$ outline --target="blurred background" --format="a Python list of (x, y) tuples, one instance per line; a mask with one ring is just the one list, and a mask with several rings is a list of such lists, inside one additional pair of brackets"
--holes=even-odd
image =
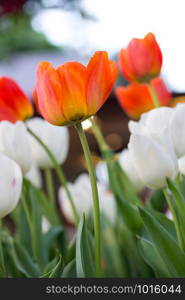
[[(185, 29), (184, 22), (185, 0), (179, 0), (110, 0), (0, 0), (0, 76), (10, 76), (15, 79), (30, 98), (34, 86), (36, 65), (42, 60), (48, 60), (56, 66), (70, 60), (77, 60), (85, 64), (95, 50), (107, 50), (113, 59), (117, 59), (117, 54), (121, 47), (125, 47), (133, 37), (143, 38), (149, 31), (153, 32), (156, 36), (163, 53), (163, 64), (162, 75), (169, 89), (176, 95), (182, 95), (185, 91)], [(113, 93), (98, 114), (98, 120), (108, 143), (115, 151), (119, 151), (127, 145), (129, 136), (127, 125), (128, 119), (120, 107)], [(71, 137), (70, 153), (64, 167), (69, 180), (73, 180), (85, 167), (79, 142), (76, 133), (73, 128), (69, 128)], [(99, 154), (97, 145), (91, 133), (87, 131), (95, 161), (99, 161)]]

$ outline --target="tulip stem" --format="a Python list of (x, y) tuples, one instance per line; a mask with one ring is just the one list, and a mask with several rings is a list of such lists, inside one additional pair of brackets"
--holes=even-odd
[(155, 89), (151, 83), (148, 83), (148, 85), (152, 99), (153, 103), (156, 108), (159, 107), (160, 107), (160, 102), (155, 90)]
[(2, 272), (2, 276), (6, 276), (6, 270), (4, 256), (2, 244), (2, 221), (0, 218), (0, 275)]
[(177, 236), (178, 242), (180, 247), (184, 252), (184, 249), (183, 244), (184, 246), (182, 235), (181, 237), (181, 232), (179, 226), (179, 224), (175, 209), (174, 209), (172, 201), (169, 194), (168, 193), (167, 189), (163, 189), (163, 192), (165, 196), (167, 202), (169, 206), (171, 212), (173, 216), (175, 228)]
[(90, 119), (92, 126), (92, 130), (95, 137), (100, 148), (102, 152), (106, 151), (110, 151), (110, 149), (105, 140), (101, 131), (96, 122), (94, 118), (91, 117)]
[(94, 216), (94, 224), (95, 244), (95, 255), (96, 273), (96, 277), (100, 277), (101, 275), (101, 241), (100, 214), (99, 201), (97, 185), (96, 180), (93, 163), (89, 147), (86, 136), (83, 130), (82, 125), (83, 124), (79, 123), (74, 127), (76, 127), (82, 146), (87, 164), (88, 168), (91, 185), (93, 199), (94, 209), (93, 218)]
[(51, 170), (48, 168), (44, 170), (46, 183), (47, 187), (47, 190), (50, 202), (51, 202), (52, 206), (54, 206), (54, 209), (56, 205), (55, 200), (55, 192), (53, 183)]
[(64, 188), (65, 190), (73, 212), (75, 223), (77, 226), (79, 219), (79, 218), (75, 205), (73, 201), (72, 196), (69, 189), (68, 188), (67, 181), (65, 177), (64, 173), (60, 165), (59, 165), (51, 151), (49, 149), (37, 135), (29, 128), (27, 128), (28, 132), (34, 137), (43, 148), (46, 152), (51, 160), (51, 161), (53, 164), (53, 166), (55, 169), (61, 184)]

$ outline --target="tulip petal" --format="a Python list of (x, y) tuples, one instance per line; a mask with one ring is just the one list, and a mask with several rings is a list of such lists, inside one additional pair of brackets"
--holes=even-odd
[(108, 55), (106, 51), (97, 51), (90, 60), (87, 66), (87, 99), (88, 111), (91, 115), (96, 113), (104, 103), (109, 95), (112, 89), (117, 76), (117, 67), (115, 63), (108, 60)]
[(85, 95), (86, 72), (86, 68), (81, 64), (77, 62), (68, 62), (70, 63), (66, 63), (58, 68), (57, 72), (60, 78), (62, 89), (62, 100), (63, 112), (66, 119), (70, 121), (77, 121), (84, 118), (87, 114), (87, 107)]
[(133, 83), (126, 87), (120, 87), (116, 88), (116, 95), (121, 106), (124, 109), (128, 115), (134, 119), (138, 119), (142, 113), (148, 111), (154, 107), (153, 101), (152, 101), (149, 90), (146, 84)]
[(166, 178), (168, 177), (174, 179), (177, 174), (177, 169), (172, 157), (171, 157), (170, 153), (168, 153), (164, 147), (148, 136), (136, 134), (132, 134), (130, 139), (129, 146), (130, 155), (136, 169), (142, 181), (148, 186), (152, 188), (158, 188), (166, 186)]
[(41, 62), (38, 66), (36, 77), (36, 90), (38, 98), (38, 103), (39, 109), (44, 118), (49, 122), (55, 125), (60, 125), (66, 122), (63, 112), (62, 105), (62, 96), (63, 98), (61, 83), (60, 78), (56, 70), (54, 69), (50, 63), (46, 62)]
[[(0, 80), (0, 111), (1, 119), (4, 120), (8, 120), (12, 122), (14, 122), (18, 120), (24, 120), (29, 117), (32, 116), (33, 112), (33, 108), (30, 102), (26, 96), (20, 88), (15, 81), (10, 78), (6, 77), (1, 77)], [(14, 117), (13, 115), (14, 112)]]

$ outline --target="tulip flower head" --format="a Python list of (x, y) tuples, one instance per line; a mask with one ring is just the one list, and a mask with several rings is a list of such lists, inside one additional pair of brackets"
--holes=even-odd
[(24, 120), (32, 116), (33, 112), (33, 108), (29, 100), (20, 88), (15, 81), (10, 78), (6, 77), (0, 77), (0, 121), (5, 120), (9, 121), (13, 123), (14, 123), (19, 120)]
[[(69, 136), (68, 129), (64, 127), (63, 128), (50, 124), (46, 121), (38, 117), (36, 117), (27, 121), (27, 125), (43, 142), (49, 149), (52, 153), (59, 164), (63, 163), (66, 159), (68, 153), (69, 145)], [(34, 162), (38, 167), (43, 168), (48, 168), (53, 166), (51, 160), (46, 152), (43, 148), (34, 137), (29, 134), (30, 135), (28, 135), (31, 146), (33, 157)]]
[(20, 168), (18, 164), (14, 161), (6, 156), (2, 155), (0, 155), (0, 191), (1, 189), (0, 198), (0, 218), (4, 217), (12, 211), (16, 206), (19, 200), (21, 192), (22, 186), (22, 173)]
[[(141, 114), (150, 110), (154, 108), (155, 106), (153, 102), (149, 87), (147, 83), (139, 83), (135, 82), (125, 87), (121, 86), (116, 88), (116, 94), (118, 101), (123, 109), (130, 117), (134, 119), (138, 119), (141, 115)], [(160, 106), (165, 106), (169, 105), (171, 99), (171, 95), (166, 86), (165, 85), (164, 81), (160, 78), (156, 78), (150, 81), (153, 87), (154, 88), (160, 102)]]
[(119, 56), (119, 63), (120, 69), (125, 79), (129, 81), (139, 81), (137, 82), (149, 81), (153, 78), (158, 76), (160, 72), (162, 64), (162, 54), (159, 46), (155, 38), (154, 34), (148, 33), (143, 39), (134, 38), (130, 42), (127, 48), (120, 51)]
[(42, 115), (46, 120), (54, 125), (68, 125), (83, 121), (96, 113), (104, 103), (108, 97), (112, 89), (117, 76), (117, 68), (116, 64), (108, 59), (108, 54), (104, 51), (99, 51), (94, 54), (86, 67), (80, 63), (76, 62), (69, 62), (62, 65), (55, 70), (49, 62), (42, 62), (38, 65), (36, 80), (36, 93), (37, 93), (39, 109)]
[(31, 167), (32, 163), (32, 154), (26, 128), (23, 122), (19, 121), (14, 124), (10, 122), (6, 121), (2, 121), (1, 123), (0, 121), (0, 153), (1, 153), (7, 156), (17, 162), (17, 164), (21, 167), (23, 174), (27, 173)]

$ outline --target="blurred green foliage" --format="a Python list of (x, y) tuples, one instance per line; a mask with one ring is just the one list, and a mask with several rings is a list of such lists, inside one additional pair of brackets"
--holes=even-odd
[(4, 59), (14, 53), (21, 52), (48, 49), (55, 49), (56, 47), (49, 43), (46, 39), (44, 35), (33, 30), (31, 26), (31, 17), (25, 14), (19, 13), (21, 14), (12, 15), (8, 17), (1, 17), (0, 22), (0, 59)]

